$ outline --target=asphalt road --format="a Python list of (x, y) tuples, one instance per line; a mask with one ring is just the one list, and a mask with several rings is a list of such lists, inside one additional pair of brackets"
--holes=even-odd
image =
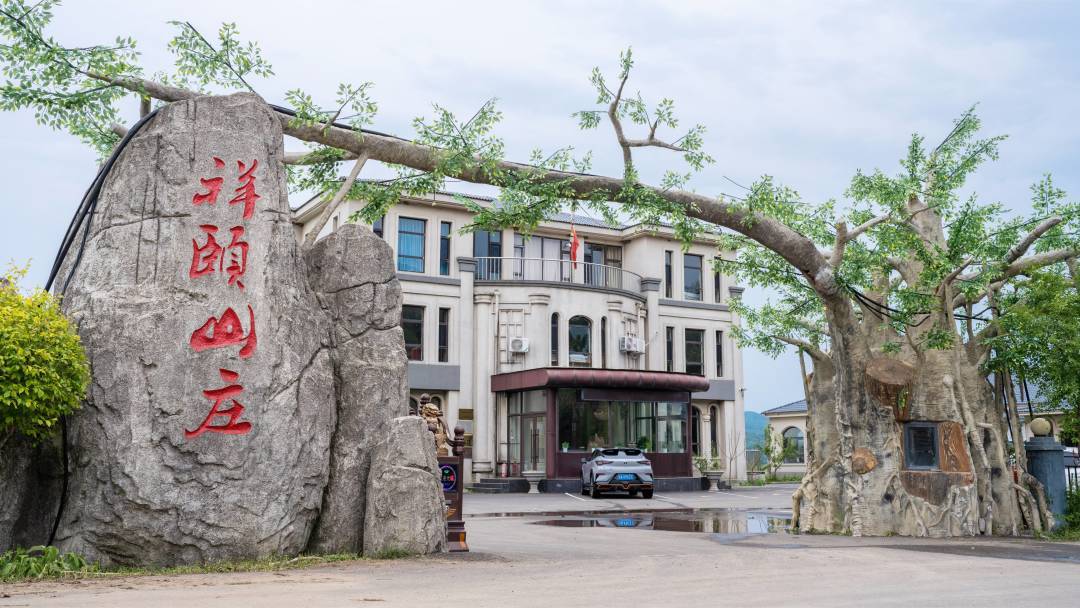
[[(956, 541), (892, 538), (863, 538), (754, 532), (781, 520), (790, 504), (788, 487), (734, 489), (726, 494), (676, 493), (655, 496), (652, 501), (614, 497), (597, 500), (560, 495), (466, 496), (466, 509), (471, 553), (379, 562), (355, 562), (303, 570), (266, 573), (114, 578), (78, 582), (7, 585), (0, 593), (0, 606), (225, 607), (257, 606), (261, 608), (369, 605), (415, 607), (656, 605), (661, 606), (1008, 606), (1075, 606), (1080, 598), (1080, 544), (984, 539)], [(683, 507), (719, 509), (690, 514)], [(673, 531), (705, 528), (712, 532)]]

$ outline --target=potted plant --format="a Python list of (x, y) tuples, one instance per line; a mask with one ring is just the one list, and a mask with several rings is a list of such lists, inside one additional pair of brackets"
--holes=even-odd
[(725, 473), (721, 459), (717, 457), (706, 457), (700, 456), (694, 458), (694, 463), (697, 468), (709, 482), (709, 492), (715, 492), (719, 491), (719, 485), (723, 483), (723, 478)]
[(561, 451), (565, 453), (569, 451), (570, 443), (567, 441), (563, 441), (561, 444)]

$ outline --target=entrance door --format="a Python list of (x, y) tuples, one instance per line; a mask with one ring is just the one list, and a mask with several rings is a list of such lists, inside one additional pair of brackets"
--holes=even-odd
[(522, 471), (545, 471), (546, 461), (546, 416), (540, 415), (538, 416), (523, 416), (521, 425)]

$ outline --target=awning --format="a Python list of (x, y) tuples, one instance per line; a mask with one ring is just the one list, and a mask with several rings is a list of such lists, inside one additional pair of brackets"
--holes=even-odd
[(549, 367), (491, 375), (491, 391), (500, 392), (541, 388), (584, 388), (629, 389), (656, 391), (701, 392), (709, 389), (710, 383), (705, 377), (682, 373), (651, 371), (581, 368), (554, 368)]

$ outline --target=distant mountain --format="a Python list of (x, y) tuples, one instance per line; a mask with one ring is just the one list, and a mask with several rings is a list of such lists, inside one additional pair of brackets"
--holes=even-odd
[(764, 430), (768, 423), (768, 417), (756, 412), (745, 411), (745, 433), (747, 449), (753, 449), (758, 448), (763, 444), (764, 438)]

